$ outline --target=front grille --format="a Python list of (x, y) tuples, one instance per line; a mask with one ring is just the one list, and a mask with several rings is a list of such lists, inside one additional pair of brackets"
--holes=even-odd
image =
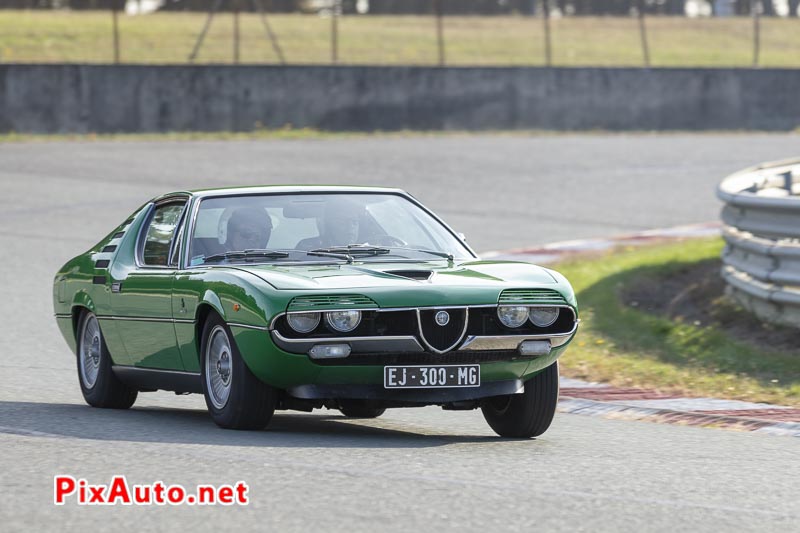
[(405, 353), (354, 353), (346, 358), (338, 359), (325, 359), (317, 360), (308, 358), (312, 363), (322, 366), (364, 366), (403, 365), (438, 365), (461, 364), (474, 364), (534, 359), (537, 356), (521, 356), (517, 350), (497, 350), (475, 351), (464, 350), (451, 352), (444, 354), (421, 353), (417, 352)]
[(557, 291), (550, 289), (506, 289), (500, 294), (499, 301), (499, 305), (520, 304), (526, 305), (539, 304), (566, 305), (567, 303), (564, 297)]
[(314, 311), (328, 309), (349, 309), (378, 308), (377, 304), (370, 298), (364, 295), (353, 294), (349, 295), (334, 295), (302, 296), (293, 298), (290, 302), (287, 309), (289, 311)]
[[(461, 339), (464, 332), (465, 321), (467, 317), (467, 309), (433, 309), (431, 310), (420, 310), (419, 312), (421, 327), (421, 333), (425, 341), (433, 348), (440, 351), (446, 351), (454, 347)], [(438, 313), (446, 312), (450, 320), (444, 325), (438, 325), (436, 318)]]

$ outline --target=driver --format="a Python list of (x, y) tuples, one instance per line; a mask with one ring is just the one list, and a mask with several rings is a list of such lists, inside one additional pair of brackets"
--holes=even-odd
[(227, 230), (226, 247), (228, 251), (240, 251), (267, 248), (273, 226), (269, 215), (263, 208), (246, 207), (235, 210), (227, 222)]
[(361, 216), (363, 212), (363, 206), (347, 198), (333, 198), (326, 203), (321, 222), (321, 231), (319, 236), (301, 240), (295, 247), (302, 250), (311, 250), (319, 248), (325, 248), (358, 244), (359, 233)]

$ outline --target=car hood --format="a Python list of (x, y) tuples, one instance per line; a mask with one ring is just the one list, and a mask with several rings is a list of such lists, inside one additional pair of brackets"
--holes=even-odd
[[(552, 285), (559, 283), (548, 270), (529, 263), (505, 261), (473, 261), (446, 266), (442, 263), (364, 263), (329, 265), (236, 265), (236, 269), (255, 275), (279, 290), (328, 290), (365, 288), (436, 287), (461, 286), (506, 288), (511, 286)], [(427, 271), (431, 275), (425, 279)]]

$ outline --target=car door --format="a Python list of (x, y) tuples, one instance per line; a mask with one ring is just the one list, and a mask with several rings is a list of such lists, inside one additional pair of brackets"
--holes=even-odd
[(135, 250), (135, 267), (111, 280), (111, 306), (119, 334), (128, 356), (129, 363), (135, 366), (158, 369), (184, 370), (176, 340), (172, 309), (171, 294), (177, 268), (177, 256), (175, 250), (181, 225), (184, 219), (188, 198), (182, 195), (161, 200), (152, 206), (151, 210), (140, 231)]

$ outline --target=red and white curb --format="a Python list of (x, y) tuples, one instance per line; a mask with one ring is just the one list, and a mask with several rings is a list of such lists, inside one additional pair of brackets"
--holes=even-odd
[(721, 223), (717, 222), (684, 225), (671, 228), (650, 230), (636, 233), (607, 238), (576, 240), (559, 242), (536, 247), (519, 248), (501, 251), (489, 251), (480, 254), (481, 258), (497, 260), (509, 260), (530, 262), (540, 264), (552, 263), (574, 255), (607, 251), (620, 247), (640, 246), (656, 242), (692, 238), (708, 237), (721, 234)]
[(651, 390), (631, 388), (620, 388), (561, 377), (561, 395), (558, 407), (559, 412), (626, 420), (636, 420), (702, 427), (707, 427), (800, 437), (800, 409), (768, 404), (710, 398), (691, 398), (661, 393)]
[[(633, 388), (618, 388), (607, 385), (561, 377), (561, 396), (558, 406), (559, 412), (626, 420), (639, 420), (673, 424), (715, 428), (800, 437), (800, 409), (768, 404), (710, 398), (690, 398), (661, 393), (657, 391)], [(711, 222), (648, 231), (608, 238), (568, 241), (533, 247), (482, 253), (481, 257), (486, 259), (523, 261), (541, 264), (548, 264), (574, 256), (609, 251), (619, 247), (633, 247), (664, 241), (715, 236), (720, 234), (721, 223)]]

